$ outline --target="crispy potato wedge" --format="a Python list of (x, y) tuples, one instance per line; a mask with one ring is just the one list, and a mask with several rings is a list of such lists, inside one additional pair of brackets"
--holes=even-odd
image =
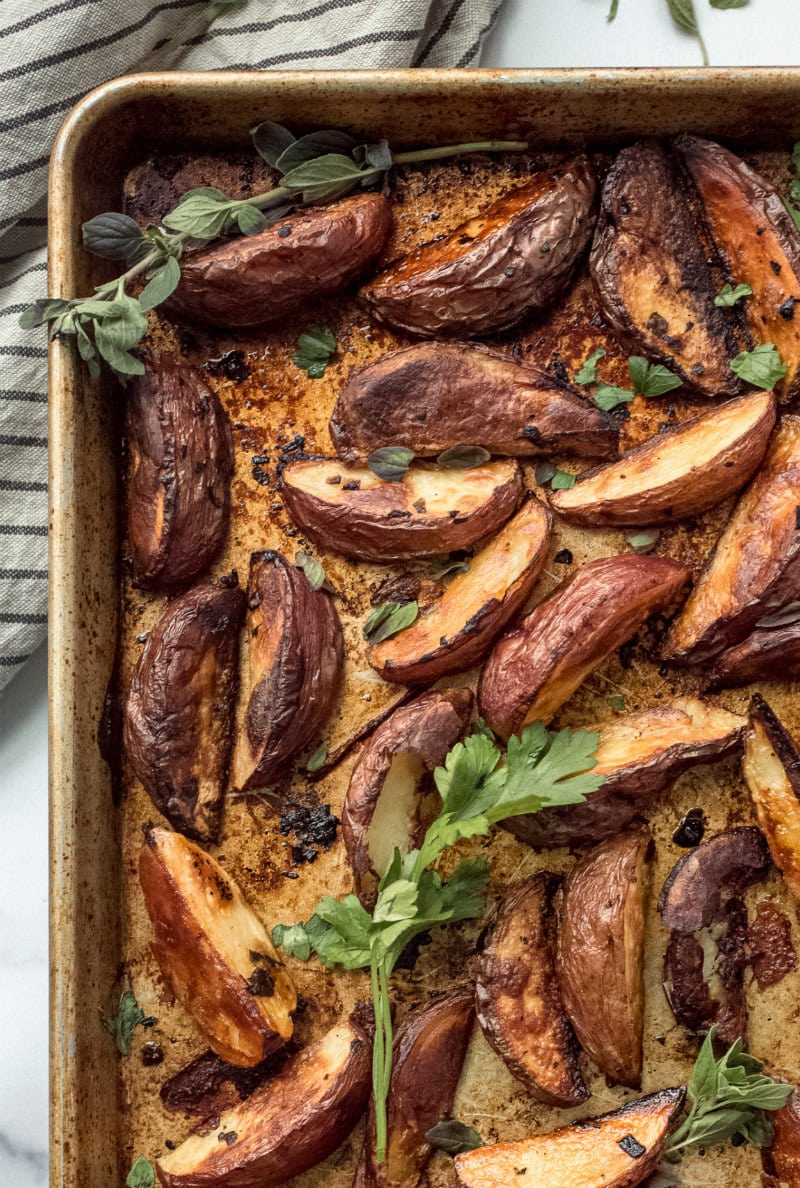
[(800, 1099), (796, 1090), (794, 1095), (784, 1107), (769, 1116), (773, 1126), (773, 1141), (769, 1151), (765, 1153), (771, 1174), (775, 1175), (774, 1188), (800, 1188)]
[(694, 664), (707, 661), (717, 653), (745, 638), (763, 617), (800, 595), (800, 518), (796, 509), (800, 506), (800, 417), (784, 417), (774, 434), (761, 467), (740, 498), (723, 533), (705, 565), (681, 613), (672, 626), (665, 644), (665, 658)]
[(474, 994), (470, 989), (455, 990), (410, 1013), (399, 1027), (394, 1041), (391, 1085), (387, 1105), (387, 1128), (388, 1138), (385, 1163), (377, 1164), (374, 1158), (375, 1117), (372, 1100), (368, 1114), (366, 1142), (352, 1188), (416, 1188), (433, 1149), (424, 1137), (429, 1129), (450, 1116), (474, 1021)]
[(644, 1017), (644, 965), (645, 913), (652, 873), (653, 841), (648, 830), (635, 830), (600, 844), (570, 870), (564, 883), (560, 907), (556, 969), (564, 1008), (582, 1048), (610, 1081), (634, 1088), (641, 1088)]
[(370, 1045), (361, 1029), (351, 1022), (334, 1026), (323, 1038), (293, 1057), (280, 1073), (240, 1105), (221, 1114), (218, 1123), (208, 1134), (190, 1136), (180, 1146), (157, 1161), (156, 1168), (160, 1183), (169, 1188), (276, 1188), (326, 1159), (349, 1135), (362, 1113), (368, 1097), (371, 1072)]
[(622, 716), (586, 729), (600, 733), (593, 774), (601, 775), (606, 782), (583, 803), (547, 809), (510, 819), (504, 826), (520, 840), (536, 847), (587, 846), (620, 833), (636, 816), (647, 811), (654, 799), (668, 790), (683, 772), (695, 766), (719, 761), (736, 752), (742, 745), (747, 720), (694, 698), (682, 698), (667, 706)]
[(490, 1044), (517, 1078), (521, 1080), (539, 1101), (565, 1108), (579, 1104), (589, 1096), (579, 1065), (577, 1044), (561, 998), (556, 967), (556, 922), (552, 901), (558, 886), (558, 877), (542, 871), (513, 886), (503, 900), (481, 955), (475, 991), (477, 1018)]
[(540, 1134), (524, 1140), (487, 1146), (456, 1156), (455, 1165), (459, 1183), (464, 1188), (507, 1188), (511, 1185), (534, 1188), (629, 1188), (641, 1183), (656, 1170), (671, 1127), (678, 1118), (686, 1091), (681, 1087), (657, 1092), (627, 1103), (614, 1112), (577, 1122), (548, 1134)]
[(616, 457), (619, 431), (615, 418), (544, 372), (519, 363), (508, 356), (471, 343), (423, 343), (391, 353), (352, 371), (339, 393), (329, 426), (330, 435), (339, 456), (349, 464), (364, 462), (374, 450), (389, 442), (411, 448), (418, 456), (435, 455), (448, 448), (466, 443), (481, 445), (495, 455), (540, 455), (555, 452), (590, 458)]
[(126, 412), (126, 435), (128, 452), (127, 521), (134, 580), (139, 585), (165, 591), (190, 584), (211, 565), (219, 553), (227, 536), (230, 508), (230, 481), (234, 467), (233, 443), (229, 421), (217, 397), (197, 372), (170, 355), (149, 355), (144, 375), (135, 379), (129, 388)]
[(754, 473), (765, 454), (776, 416), (775, 398), (771, 392), (755, 392), (726, 403), (689, 422), (676, 425), (671, 431), (657, 436), (623, 455), (618, 461), (583, 473), (572, 489), (556, 490), (550, 496), (551, 507), (570, 522), (587, 527), (617, 527), (666, 524), (707, 511), (741, 489)]
[(363, 275), (379, 254), (391, 227), (391, 211), (387, 199), (379, 193), (364, 193), (342, 199), (334, 204), (294, 211), (289, 216), (255, 235), (230, 238), (219, 245), (186, 255), (181, 262), (180, 284), (164, 307), (170, 316), (216, 327), (243, 327), (279, 321), (298, 311), (305, 304), (342, 291)]
[(746, 888), (765, 877), (771, 862), (766, 841), (758, 828), (742, 825), (709, 838), (678, 860), (665, 882), (658, 905), (663, 924), (672, 931), (665, 958), (664, 987), (668, 1001), (678, 1023), (700, 1036), (716, 1025), (715, 1046), (722, 1051), (740, 1037), (747, 1043), (748, 1015), (743, 983), (747, 962), (747, 910), (742, 897)]
[(781, 871), (788, 886), (800, 899), (800, 754), (792, 738), (763, 697), (756, 693), (751, 701), (749, 727), (745, 743), (743, 771), (756, 808), (759, 824), (766, 838), (774, 863)]
[(644, 140), (621, 150), (606, 178), (601, 197), (601, 212), (590, 256), (590, 265), (605, 319), (632, 349), (664, 364), (704, 396), (734, 395), (740, 388), (728, 362), (738, 351), (735, 331), (740, 315), (738, 310), (725, 311), (714, 306), (715, 286), (696, 227), (673, 166), (663, 146), (654, 140)]
[(387, 681), (409, 684), (433, 681), (446, 674), (465, 670), (478, 663), (507, 622), (526, 602), (546, 560), (552, 516), (542, 504), (531, 497), (492, 541), (471, 560), (469, 572), (457, 574), (439, 600), (413, 624), (402, 632), (370, 649), (369, 662)]
[(469, 469), (435, 469), (422, 466), (411, 467), (401, 482), (385, 482), (367, 468), (345, 470), (337, 460), (300, 460), (285, 466), (281, 476), (281, 492), (291, 519), (322, 549), (332, 549), (357, 560), (386, 561), (435, 555), (468, 548), (480, 538), (500, 528), (515, 511), (524, 493), (519, 464), (510, 460), (495, 461)]
[(285, 776), (294, 758), (318, 740), (340, 695), (344, 665), (344, 642), (341, 624), (333, 601), (324, 590), (312, 590), (304, 573), (275, 551), (267, 550), (251, 555), (248, 595), (247, 632), (248, 675), (245, 691), (247, 704), (234, 755), (232, 782), (241, 790), (269, 786)]
[(424, 337), (481, 337), (516, 325), (528, 312), (548, 306), (565, 286), (592, 233), (595, 220), (596, 177), (587, 157), (580, 155), (552, 170), (544, 170), (524, 186), (510, 191), (444, 238), (424, 245), (364, 286), (360, 293), (371, 314), (388, 325)]
[(478, 690), (479, 711), (493, 730), (506, 738), (537, 719), (547, 723), (589, 674), (636, 631), (651, 613), (665, 608), (677, 597), (687, 578), (686, 568), (669, 558), (628, 554), (602, 558), (584, 565), (570, 582), (564, 585), (501, 637), (484, 666)]
[(153, 953), (176, 998), (189, 1013), (215, 1052), (232, 1065), (255, 1066), (293, 1035), (292, 1015), (297, 1005), (296, 992), (263, 924), (251, 909), (237, 885), (218, 862), (180, 834), (161, 828), (150, 828), (140, 852), (138, 870), (146, 908), (154, 930)]
[(712, 687), (719, 688), (749, 684), (756, 682), (795, 681), (800, 680), (800, 619), (783, 627), (758, 628), (743, 640), (715, 656), (706, 669)]
[(689, 135), (676, 137), (675, 144), (699, 193), (707, 226), (734, 284), (748, 283), (754, 292), (741, 303), (750, 334), (755, 343), (773, 343), (788, 368), (787, 375), (775, 389), (784, 403), (800, 394), (800, 320), (794, 316), (794, 304), (800, 295), (800, 237), (776, 189), (734, 154), (716, 143)]
[(422, 800), (425, 794), (424, 776), (441, 764), (463, 733), (472, 710), (473, 698), (468, 688), (426, 693), (396, 710), (371, 736), (353, 769), (342, 813), (342, 834), (348, 858), (353, 869), (356, 893), (369, 910), (374, 905), (378, 882), (390, 864), (397, 847), (404, 853), (420, 844), (423, 830)]
[(125, 709), (124, 732), (125, 749), (135, 773), (156, 806), (177, 830), (202, 842), (218, 839), (231, 750), (234, 703), (238, 686), (239, 635), (245, 611), (245, 594), (238, 586), (204, 585), (195, 587), (167, 605), (148, 638), (132, 676)]
[(160, 1087), (159, 1096), (164, 1109), (171, 1113), (180, 1113), (186, 1116), (209, 1119), (245, 1100), (264, 1082), (274, 1077), (291, 1054), (295, 1041), (291, 1040), (287, 1045), (273, 1053), (258, 1065), (244, 1068), (229, 1064), (210, 1049), (203, 1052), (168, 1078)]

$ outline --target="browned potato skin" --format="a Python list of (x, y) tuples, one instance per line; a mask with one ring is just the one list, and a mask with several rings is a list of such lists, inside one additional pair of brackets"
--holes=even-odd
[(372, 1100), (368, 1113), (366, 1142), (352, 1188), (416, 1188), (433, 1150), (425, 1138), (427, 1131), (450, 1116), (474, 1020), (474, 997), (471, 988), (453, 991), (413, 1012), (402, 1022), (394, 1040), (391, 1086), (387, 1104), (387, 1126), (388, 1138), (385, 1163), (377, 1164), (374, 1158), (375, 1117)]
[(550, 505), (569, 522), (587, 527), (657, 526), (693, 516), (718, 505), (746, 484), (762, 460), (777, 416), (773, 393), (760, 392), (745, 395), (653, 438), (625, 454), (616, 462), (584, 472), (572, 489), (552, 491)]
[[(341, 819), (342, 836), (349, 861), (353, 869), (356, 893), (369, 911), (374, 905), (381, 872), (375, 870), (369, 848), (370, 828), (385, 782), (396, 757), (408, 755), (418, 760), (423, 771), (430, 772), (443, 763), (448, 753), (463, 734), (473, 707), (473, 697), (468, 688), (427, 692), (395, 711), (371, 736), (354, 767), (346, 796)], [(421, 843), (421, 824), (418, 811), (409, 823), (408, 849)]]
[[(537, 1188), (553, 1183), (552, 1176), (556, 1168), (566, 1184), (589, 1188), (634, 1188), (657, 1170), (669, 1131), (678, 1118), (684, 1101), (685, 1088), (663, 1090), (624, 1104), (614, 1112), (580, 1121), (547, 1134), (539, 1134), (524, 1140), (487, 1146), (456, 1156), (455, 1166), (461, 1188), (510, 1188), (525, 1167), (521, 1183)], [(631, 1135), (646, 1149), (639, 1157), (628, 1156), (619, 1143)]]
[(241, 790), (271, 785), (285, 776), (293, 760), (319, 739), (340, 694), (344, 665), (344, 643), (341, 622), (331, 597), (322, 590), (313, 591), (304, 573), (275, 551), (267, 550), (251, 555), (247, 625), (249, 675), (245, 690), (247, 704), (234, 756), (233, 785)]
[(522, 1081), (537, 1099), (551, 1105), (567, 1108), (579, 1104), (589, 1096), (579, 1065), (577, 1044), (561, 998), (556, 967), (556, 925), (552, 901), (558, 885), (558, 877), (542, 871), (513, 886), (502, 903), (481, 957), (475, 990), (477, 1018), (490, 1044), (506, 1063), (511, 1073)]
[[(522, 476), (516, 462), (496, 461), (470, 469), (443, 472), (442, 479), (458, 487), (454, 505), (434, 516), (422, 500), (421, 511), (414, 479), (419, 469), (413, 466), (401, 482), (382, 482), (369, 469), (345, 470), (339, 463), (326, 460), (298, 460), (283, 468), (280, 489), (291, 519), (322, 549), (332, 549), (357, 560), (384, 561), (437, 555), (466, 548), (503, 525), (515, 511), (523, 496)], [(325, 499), (303, 484), (307, 476), (327, 470), (342, 477), (340, 484), (325, 484)], [(358, 489), (347, 489), (354, 482), (359, 484)]]
[[(296, 1055), (279, 1074), (240, 1105), (222, 1114), (210, 1134), (190, 1136), (183, 1144), (157, 1161), (156, 1170), (163, 1188), (276, 1188), (327, 1158), (344, 1141), (362, 1114), (369, 1092), (371, 1072), (371, 1046), (360, 1028), (351, 1022), (335, 1026), (325, 1037)], [(236, 1134), (232, 1142), (221, 1141), (217, 1134)]]
[(650, 833), (637, 829), (598, 846), (572, 868), (564, 881), (560, 912), (556, 966), (563, 1004), (581, 1047), (612, 1082), (634, 1088), (641, 1088), (644, 1018), (644, 986), (643, 982), (645, 910), (652, 873), (651, 862), (654, 849)]
[(781, 314), (780, 308), (793, 309), (785, 303), (800, 292), (800, 237), (776, 189), (735, 155), (718, 144), (689, 135), (681, 135), (674, 140), (699, 193), (709, 231), (734, 283), (748, 283), (754, 292), (740, 304), (750, 333), (755, 343), (774, 343), (788, 368), (787, 375), (776, 388), (783, 403), (800, 394), (800, 321), (790, 313), (788, 317)]
[(512, 327), (531, 311), (549, 306), (566, 284), (591, 235), (595, 219), (596, 179), (587, 157), (578, 156), (554, 169), (542, 171), (524, 186), (509, 192), (443, 239), (423, 245), (362, 288), (361, 295), (372, 315), (387, 325), (424, 337), (479, 337)]
[(619, 429), (614, 418), (542, 371), (519, 363), (504, 354), (474, 344), (436, 342), (419, 344), (387, 355), (351, 371), (339, 393), (328, 429), (339, 457), (351, 465), (366, 460), (372, 452), (388, 443), (407, 446), (418, 456), (432, 456), (458, 444), (479, 444), (494, 454), (520, 456), (565, 453), (587, 458), (611, 458), (617, 455)]
[[(615, 718), (608, 723), (586, 727), (599, 735), (595, 773), (606, 781), (582, 803), (552, 808), (510, 819), (503, 825), (521, 841), (539, 848), (591, 846), (622, 831), (638, 814), (645, 813), (655, 798), (669, 789), (683, 772), (697, 765), (721, 761), (741, 749), (746, 723), (745, 719), (692, 698), (684, 698), (671, 705)], [(617, 751), (618, 743), (630, 739), (630, 760), (620, 762)], [(641, 740), (653, 743), (643, 750)], [(615, 747), (613, 758), (608, 749)]]
[(589, 262), (606, 320), (632, 350), (665, 364), (702, 395), (710, 397), (734, 395), (741, 387), (728, 362), (738, 351), (736, 332), (741, 315), (737, 309), (722, 310), (714, 306), (715, 288), (702, 243), (668, 155), (658, 141), (644, 140), (620, 151), (606, 179), (601, 196), (601, 211)]
[(583, 566), (569, 583), (560, 588), (501, 637), (486, 662), (478, 689), (479, 712), (495, 732), (506, 738), (527, 723), (540, 720), (546, 723), (594, 669), (633, 634), (649, 615), (668, 606), (678, 595), (687, 578), (686, 568), (669, 558), (628, 554), (603, 558)]
[(718, 654), (706, 670), (713, 688), (720, 688), (749, 684), (757, 682), (792, 681), (800, 680), (800, 620), (784, 627), (768, 628), (758, 628), (743, 640)]
[[(296, 1006), (296, 993), (262, 924), (253, 914), (237, 885), (219, 863), (190, 840), (164, 829), (150, 828), (139, 854), (138, 871), (145, 904), (153, 929), (152, 951), (177, 1000), (185, 1007), (216, 1053), (229, 1063), (242, 1067), (253, 1067), (283, 1045), (292, 1033), (291, 1014)], [(214, 942), (213, 923), (226, 920), (232, 928), (243, 916), (247, 939), (252, 938), (253, 949), (271, 959), (269, 969), (275, 986), (272, 996), (255, 996), (248, 988), (248, 981), (227, 959)], [(186, 867), (191, 865), (193, 882), (203, 894), (202, 913), (187, 897), (180, 882)], [(256, 969), (255, 960), (247, 963)]]
[(766, 1159), (776, 1180), (766, 1182), (774, 1184), (775, 1188), (800, 1188), (800, 1099), (796, 1090), (794, 1095), (783, 1108), (770, 1115), (774, 1130), (774, 1138)]
[[(406, 630), (370, 649), (369, 662), (388, 682), (415, 684), (436, 680), (447, 674), (466, 670), (479, 662), (505, 625), (526, 602), (546, 561), (552, 518), (548, 509), (531, 497), (497, 536), (473, 558), (469, 572), (456, 575), (439, 601)], [(527, 537), (527, 560), (524, 568), (515, 567), (513, 580), (505, 584), (504, 562), (511, 554), (522, 533)], [(483, 574), (482, 561), (491, 562), (489, 573)], [(470, 607), (469, 613), (461, 613), (462, 602)]]
[(692, 664), (704, 662), (749, 634), (761, 618), (785, 605), (800, 593), (800, 525), (796, 508), (800, 505), (800, 418), (785, 416), (774, 433), (762, 465), (741, 496), (724, 531), (704, 567), (680, 615), (673, 624), (665, 644), (665, 658)]
[(391, 227), (391, 211), (387, 199), (377, 192), (350, 196), (330, 205), (298, 210), (257, 235), (235, 237), (217, 246), (189, 254), (181, 262), (181, 281), (166, 306), (170, 316), (216, 327), (236, 328), (275, 322), (292, 315), (308, 303), (342, 291), (362, 275), (379, 254)]
[(230, 507), (230, 482), (234, 466), (233, 442), (228, 419), (218, 399), (197, 372), (172, 356), (152, 354), (147, 360), (145, 374), (135, 379), (128, 391), (126, 429), (129, 460), (127, 497), (128, 528), (134, 580), (139, 585), (164, 591), (188, 585), (211, 565), (223, 546), (228, 530)]
[(233, 712), (238, 683), (239, 634), (245, 611), (245, 594), (238, 586), (198, 585), (169, 604), (150, 633), (132, 677), (125, 710), (124, 737), (126, 752), (135, 772), (156, 806), (177, 830), (197, 840), (206, 842), (218, 840), (233, 736)]
[(750, 722), (745, 745), (743, 772), (756, 807), (759, 823), (767, 840), (773, 860), (781, 871), (788, 886), (800, 899), (800, 755), (794, 741), (762, 696), (755, 694), (750, 703)]

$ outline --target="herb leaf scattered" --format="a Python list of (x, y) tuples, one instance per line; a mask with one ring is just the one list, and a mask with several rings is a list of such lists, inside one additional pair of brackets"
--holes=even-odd
[(436, 460), (438, 465), (445, 469), (473, 469), (491, 460), (491, 454), (485, 448), (475, 445), (458, 445), (445, 450), (439, 454)]
[(119, 1052), (123, 1055), (129, 1055), (133, 1035), (137, 1026), (151, 1027), (157, 1023), (157, 1018), (145, 1015), (138, 1003), (132, 990), (127, 989), (122, 992), (116, 1014), (109, 1017), (101, 1016), (103, 1025), (114, 1039)]
[(641, 554), (649, 552), (657, 542), (660, 536), (660, 532), (657, 528), (626, 533), (626, 540), (635, 553)]
[(317, 327), (312, 327), (298, 336), (296, 352), (292, 356), (293, 361), (301, 370), (305, 370), (309, 378), (321, 378), (324, 374), (327, 366), (336, 352), (337, 344), (335, 336), (330, 330)]
[(630, 403), (634, 398), (634, 391), (611, 385), (602, 382), (597, 385), (594, 394), (595, 403), (602, 409), (608, 411), (623, 403)]
[(550, 485), (552, 490), (565, 489), (571, 489), (576, 484), (577, 475), (575, 474), (558, 470), (552, 478)]
[(156, 1180), (154, 1166), (144, 1157), (138, 1157), (132, 1166), (126, 1178), (125, 1182), (128, 1188), (154, 1188)]
[(735, 306), (738, 301), (744, 297), (752, 295), (752, 288), (747, 284), (739, 284), (734, 287), (728, 283), (724, 285), (713, 301), (716, 307), (727, 308)]
[(730, 362), (731, 369), (745, 381), (760, 389), (772, 390), (787, 373), (787, 366), (782, 360), (774, 344), (761, 344), (749, 352), (742, 352)]
[(295, 555), (294, 564), (303, 571), (312, 590), (318, 590), (322, 588), (326, 580), (325, 570), (318, 560), (310, 554), (304, 551), (298, 551)]
[(315, 750), (309, 758), (306, 764), (306, 770), (310, 773), (317, 772), (323, 765), (327, 757), (327, 746), (323, 743)]
[(483, 1146), (483, 1141), (479, 1133), (473, 1128), (455, 1120), (447, 1120), (439, 1123), (426, 1132), (425, 1138), (431, 1146), (452, 1156)]
[(698, 25), (694, 0), (667, 0), (668, 9), (673, 21), (678, 28), (696, 37), (701, 50), (703, 65), (709, 65), (709, 60), (707, 50)]
[(400, 482), (404, 479), (410, 464), (415, 456), (414, 451), (402, 446), (386, 446), (374, 451), (367, 460), (367, 465), (371, 471), (384, 481), (395, 483)]
[[(607, 354), (605, 348), (600, 347), (591, 354), (585, 361), (574, 377), (576, 383), (581, 385), (594, 384), (597, 380), (597, 365), (599, 360)], [(610, 20), (614, 17), (610, 15), (608, 19)]]
[(364, 636), (373, 647), (383, 641), (389, 639), (415, 622), (419, 613), (418, 601), (414, 600), (407, 603), (400, 603), (388, 601), (375, 608), (365, 621), (363, 630)]
[(651, 364), (645, 358), (637, 356), (630, 356), (628, 363), (631, 380), (634, 392), (646, 397), (654, 397), (659, 396), (682, 386), (682, 380), (660, 364)]

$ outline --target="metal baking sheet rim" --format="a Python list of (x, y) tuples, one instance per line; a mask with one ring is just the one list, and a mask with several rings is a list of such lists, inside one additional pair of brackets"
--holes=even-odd
[[(115, 979), (118, 857), (110, 775), (97, 749), (97, 726), (114, 653), (117, 596), (114, 410), (96, 382), (87, 379), (70, 345), (52, 341), (49, 348), (50, 524), (49, 664), (50, 914), (51, 1188), (108, 1188), (118, 1181), (122, 1110), (117, 1098), (117, 1056), (97, 1023), (96, 1008)], [(485, 98), (489, 115), (493, 99), (505, 113), (517, 111), (517, 125), (534, 124), (544, 98), (555, 111), (591, 101), (592, 113), (568, 129), (567, 139), (604, 138), (670, 129), (670, 112), (709, 134), (800, 138), (800, 68), (718, 69), (509, 70), (174, 73), (140, 74), (114, 80), (89, 93), (70, 113), (60, 131), (51, 157), (49, 204), (49, 283), (52, 296), (69, 296), (89, 274), (78, 232), (88, 204), (98, 213), (97, 191), (105, 187), (118, 195), (124, 171), (117, 144), (109, 146), (119, 173), (103, 168), (102, 153), (93, 163), (104, 183), (90, 192), (81, 157), (93, 135), (116, 118), (130, 145), (136, 126), (126, 125), (126, 113), (145, 102), (174, 105), (186, 100), (217, 114), (217, 136), (230, 140), (232, 112), (252, 105), (275, 106), (312, 99), (319, 122), (328, 119), (328, 105), (349, 94), (375, 104), (411, 100), (431, 125), (440, 117), (427, 110), (433, 97), (449, 102), (450, 123), (465, 119), (457, 104)], [(637, 124), (646, 105), (653, 118)]]

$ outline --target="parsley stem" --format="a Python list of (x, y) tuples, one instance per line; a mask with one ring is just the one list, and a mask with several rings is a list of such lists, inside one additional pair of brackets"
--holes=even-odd
[(435, 147), (427, 149), (392, 153), (392, 160), (394, 164), (410, 163), (431, 160), (439, 160), (471, 152), (480, 152), (525, 151), (529, 147), (526, 141), (509, 141), (497, 140), (466, 143), (456, 145)]

